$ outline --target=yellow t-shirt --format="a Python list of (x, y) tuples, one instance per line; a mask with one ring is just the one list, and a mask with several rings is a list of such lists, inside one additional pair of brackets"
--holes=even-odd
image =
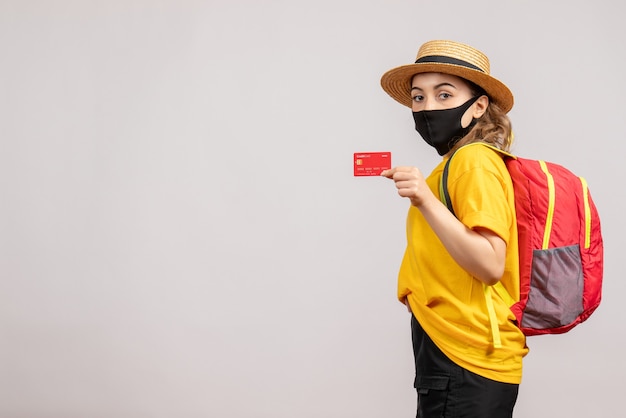
[[(491, 292), (496, 314), (502, 344), (501, 348), (493, 348), (489, 318), (482, 282), (473, 277), (459, 266), (449, 254), (418, 209), (411, 205), (407, 219), (407, 246), (400, 268), (398, 284), (398, 298), (402, 301), (407, 298), (413, 312), (427, 334), (448, 358), (465, 369), (492, 380), (509, 383), (520, 383), (522, 374), (522, 359), (527, 353), (524, 335), (514, 323), (515, 317), (505, 302), (495, 291)], [(519, 277), (517, 231), (512, 183), (501, 154), (478, 143), (465, 146), (457, 151), (448, 172), (448, 188), (457, 218), (471, 229), (481, 227), (493, 231), (507, 243), (505, 270), (501, 282), (513, 299), (519, 300)], [(439, 196), (439, 186), (446, 159), (437, 166), (426, 180), (434, 195)]]

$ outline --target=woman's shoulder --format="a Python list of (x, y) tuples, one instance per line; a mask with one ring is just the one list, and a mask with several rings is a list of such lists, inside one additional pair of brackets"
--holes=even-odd
[(474, 169), (472, 168), (495, 169), (498, 171), (505, 169), (504, 158), (511, 155), (492, 146), (481, 142), (476, 142), (462, 146), (456, 151), (450, 159), (455, 163), (450, 163), (464, 171)]

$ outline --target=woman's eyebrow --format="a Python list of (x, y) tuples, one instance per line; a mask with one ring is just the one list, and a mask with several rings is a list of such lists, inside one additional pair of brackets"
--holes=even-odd
[[(443, 82), (434, 86), (434, 90), (447, 86), (457, 89), (453, 84), (447, 82)], [(411, 90), (418, 90), (422, 91), (423, 89), (417, 86), (412, 86)]]

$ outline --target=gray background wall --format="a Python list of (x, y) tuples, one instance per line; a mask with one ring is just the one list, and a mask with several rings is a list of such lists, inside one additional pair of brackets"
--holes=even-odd
[(404, 245), (405, 202), (387, 179), (352, 177), (352, 152), (392, 151), (394, 164), (415, 165), (429, 173), (438, 157), (415, 133), (409, 111), (394, 102), (378, 87), (381, 74), (391, 67), (411, 62), (421, 42), (437, 38), (458, 40), (476, 46), (491, 57), (493, 74), (508, 84), (516, 96), (513, 119), (517, 154), (561, 163), (587, 179), (603, 220), (606, 260), (603, 305), (586, 323), (563, 336), (532, 337), (515, 417), (609, 417), (622, 409), (624, 362), (623, 266), (625, 145), (623, 52), (626, 36), (618, 1), (328, 1), (120, 1), (26, 1), (0, 0), (0, 417), (339, 417), (414, 417), (415, 402), (408, 312), (395, 300), (396, 276)]

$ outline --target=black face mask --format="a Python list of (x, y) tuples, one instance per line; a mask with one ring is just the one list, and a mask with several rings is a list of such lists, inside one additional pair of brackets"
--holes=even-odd
[(442, 156), (448, 153), (460, 139), (466, 135), (476, 123), (477, 119), (473, 119), (469, 126), (463, 128), (461, 124), (461, 118), (467, 110), (480, 96), (477, 96), (470, 99), (459, 107), (449, 109), (437, 110), (426, 110), (413, 113), (416, 129), (426, 142), (437, 150), (438, 154)]

